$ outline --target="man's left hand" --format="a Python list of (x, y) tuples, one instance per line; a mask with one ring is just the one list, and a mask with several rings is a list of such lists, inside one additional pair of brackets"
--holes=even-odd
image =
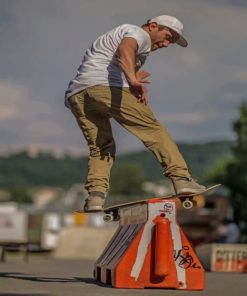
[(150, 82), (152, 81), (145, 79), (151, 75), (150, 73), (142, 70), (137, 72), (136, 73), (136, 77), (139, 82), (144, 83), (152, 83)]

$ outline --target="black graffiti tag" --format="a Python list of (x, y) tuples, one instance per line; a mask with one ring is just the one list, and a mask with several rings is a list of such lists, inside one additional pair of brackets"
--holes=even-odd
[(189, 246), (183, 246), (182, 249), (177, 250), (179, 251), (174, 250), (174, 259), (175, 263), (176, 261), (178, 262), (178, 266), (185, 269), (193, 268), (197, 269), (201, 269), (201, 267), (194, 262), (194, 258), (190, 255), (189, 250), (190, 249)]

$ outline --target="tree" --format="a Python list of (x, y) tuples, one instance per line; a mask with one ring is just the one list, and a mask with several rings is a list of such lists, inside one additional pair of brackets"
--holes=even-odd
[(28, 189), (24, 187), (12, 187), (10, 190), (10, 200), (19, 203), (32, 203), (32, 197)]
[(123, 195), (128, 196), (140, 194), (143, 194), (142, 185), (142, 184), (145, 180), (145, 175), (141, 167), (135, 164), (132, 164), (129, 163), (125, 164), (119, 165), (117, 170), (113, 171), (111, 181), (111, 192), (115, 194)]
[(234, 215), (236, 221), (247, 221), (247, 103), (243, 102), (240, 107), (240, 115), (238, 119), (233, 124), (233, 129), (236, 134), (236, 142), (233, 148), (233, 158), (230, 160), (220, 164), (217, 168), (215, 168), (213, 173), (211, 173), (211, 179), (217, 182), (221, 183), (229, 188), (231, 192), (232, 201), (234, 208)]

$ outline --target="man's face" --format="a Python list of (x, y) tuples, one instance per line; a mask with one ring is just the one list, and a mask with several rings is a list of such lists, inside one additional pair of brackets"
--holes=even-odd
[(150, 30), (151, 44), (151, 51), (155, 51), (156, 50), (164, 47), (168, 47), (170, 44), (174, 44), (179, 38), (179, 34), (169, 28), (161, 28), (155, 23), (151, 23), (150, 26)]

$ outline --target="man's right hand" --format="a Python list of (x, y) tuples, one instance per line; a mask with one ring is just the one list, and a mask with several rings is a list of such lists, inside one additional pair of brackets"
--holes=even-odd
[(146, 106), (148, 103), (147, 89), (144, 84), (145, 83), (142, 83), (136, 80), (136, 81), (129, 82), (130, 88), (130, 90), (135, 97), (137, 98), (138, 102), (144, 103)]

